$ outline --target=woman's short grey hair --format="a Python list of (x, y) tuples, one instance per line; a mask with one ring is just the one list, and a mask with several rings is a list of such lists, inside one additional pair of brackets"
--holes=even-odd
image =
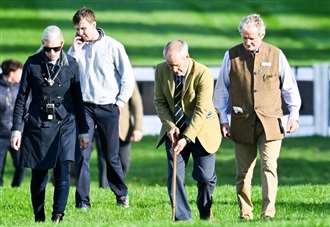
[(260, 37), (263, 37), (265, 34), (266, 26), (263, 20), (260, 16), (261, 15), (255, 14), (253, 14), (246, 16), (241, 19), (238, 30), (242, 36), (243, 29), (244, 30), (251, 25), (256, 27), (257, 28), (259, 32), (258, 32)]
[(183, 57), (185, 57), (189, 55), (188, 45), (186, 41), (180, 40), (173, 40), (169, 42), (165, 45), (165, 46), (163, 50), (163, 56), (165, 60), (169, 49), (173, 47), (176, 47), (179, 54)]
[(63, 42), (64, 42), (64, 38), (63, 33), (59, 27), (55, 25), (50, 25), (45, 28), (41, 36), (41, 40), (43, 43), (52, 40), (59, 40)]

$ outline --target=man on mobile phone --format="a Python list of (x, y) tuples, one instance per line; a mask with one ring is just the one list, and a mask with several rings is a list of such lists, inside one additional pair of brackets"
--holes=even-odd
[[(106, 35), (101, 28), (96, 27), (96, 18), (94, 13), (91, 9), (83, 7), (76, 12), (73, 17), (73, 21), (77, 34), (68, 53), (74, 57), (79, 64), (81, 79), (81, 87), (86, 115), (89, 126), (89, 137), (92, 141), (95, 125), (97, 125), (99, 134), (107, 164), (107, 175), (110, 187), (116, 196), (117, 206), (129, 207), (128, 190), (124, 180), (124, 176), (119, 156), (119, 117), (120, 109), (127, 103), (133, 92), (135, 82), (132, 67), (123, 45), (116, 40)], [(89, 194), (90, 185), (89, 170), (89, 161), (92, 148), (92, 143), (87, 148), (77, 151), (77, 175), (76, 208), (91, 208)]]

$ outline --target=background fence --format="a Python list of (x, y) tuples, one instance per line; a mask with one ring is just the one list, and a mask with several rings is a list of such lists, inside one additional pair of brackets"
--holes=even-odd
[[(330, 136), (330, 109), (329, 100), (330, 94), (329, 90), (330, 64), (316, 64), (318, 65), (299, 67), (300, 66), (291, 67), (297, 80), (302, 100), (302, 104), (300, 112), (300, 128), (297, 132), (289, 136), (306, 136), (313, 135)], [(143, 100), (144, 110), (144, 127), (143, 125), (144, 134), (149, 135), (153, 135), (158, 134), (161, 126), (160, 121), (156, 115), (153, 103), (154, 87), (154, 68), (150, 67), (134, 67), (135, 76), (136, 76)], [(220, 67), (210, 67), (216, 81)]]

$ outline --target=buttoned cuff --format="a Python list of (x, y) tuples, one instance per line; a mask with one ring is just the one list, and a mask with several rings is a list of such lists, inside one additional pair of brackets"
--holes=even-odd
[(299, 122), (299, 111), (291, 111), (289, 117), (289, 119), (291, 119), (295, 120)]
[(186, 140), (187, 144), (191, 142), (191, 139), (185, 135), (182, 135), (181, 138), (184, 138)]
[(15, 130), (11, 132), (11, 137), (13, 137), (17, 136), (21, 137), (21, 133), (22, 134), (20, 131), (16, 130)]
[(122, 106), (123, 108), (125, 104), (126, 103), (120, 100), (117, 100), (116, 103), (117, 106), (122, 108)]
[(227, 116), (227, 113), (219, 113), (221, 112), (218, 113), (220, 118), (220, 122), (221, 124), (228, 123), (229, 123), (229, 120)]
[(87, 133), (82, 133), (84, 134), (79, 134), (78, 137), (80, 139), (89, 139), (89, 134)]

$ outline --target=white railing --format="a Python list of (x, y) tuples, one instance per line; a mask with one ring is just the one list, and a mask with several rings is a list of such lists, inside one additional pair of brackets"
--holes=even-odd
[[(290, 136), (308, 136), (313, 135), (330, 136), (330, 126), (329, 93), (329, 82), (330, 68), (328, 64), (319, 64), (309, 67), (293, 67), (292, 69), (296, 77), (297, 81), (309, 81), (313, 83), (314, 94), (314, 98), (313, 115), (304, 115), (300, 116), (300, 127), (298, 131)], [(144, 115), (143, 130), (145, 135), (155, 135), (159, 133), (161, 125), (160, 121), (156, 115)], [(154, 68), (150, 67), (135, 67), (134, 71), (137, 81), (154, 81)], [(216, 80), (219, 71), (219, 67), (210, 67), (210, 69)]]

